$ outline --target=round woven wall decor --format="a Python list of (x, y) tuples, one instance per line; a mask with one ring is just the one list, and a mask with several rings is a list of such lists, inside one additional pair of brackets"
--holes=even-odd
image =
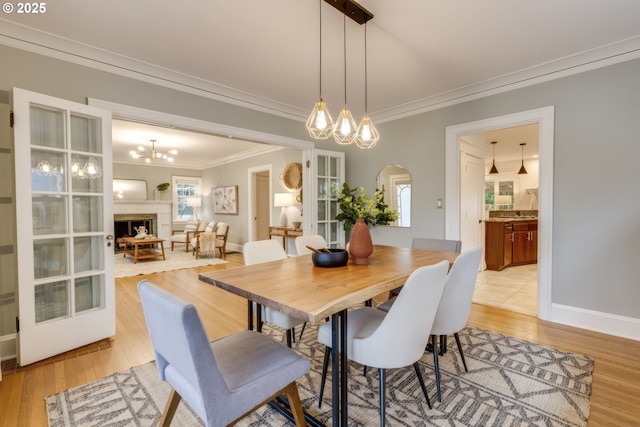
[(283, 180), (284, 184), (287, 189), (292, 190), (300, 189), (302, 186), (302, 164), (293, 162), (288, 164), (285, 168), (281, 178)]

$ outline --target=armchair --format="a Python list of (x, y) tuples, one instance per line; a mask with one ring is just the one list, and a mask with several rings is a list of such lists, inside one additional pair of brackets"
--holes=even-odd
[(191, 239), (190, 243), (193, 248), (193, 253), (198, 260), (201, 254), (206, 254), (215, 256), (215, 251), (218, 250), (221, 258), (226, 258), (226, 246), (229, 230), (228, 224), (223, 222), (217, 222), (211, 221), (204, 231), (196, 234), (196, 236)]
[(194, 237), (197, 233), (200, 222), (196, 220), (189, 220), (185, 225), (184, 230), (173, 230), (170, 237), (171, 245), (171, 249), (173, 252), (175, 244), (181, 245), (185, 245), (185, 252), (188, 252), (188, 247), (190, 243), (190, 239)]

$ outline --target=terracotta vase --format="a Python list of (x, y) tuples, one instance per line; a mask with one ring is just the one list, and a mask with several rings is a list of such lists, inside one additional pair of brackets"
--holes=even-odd
[(364, 219), (357, 219), (355, 224), (352, 230), (349, 245), (349, 254), (355, 265), (367, 265), (369, 256), (373, 253), (373, 246), (370, 232), (368, 226), (365, 224)]

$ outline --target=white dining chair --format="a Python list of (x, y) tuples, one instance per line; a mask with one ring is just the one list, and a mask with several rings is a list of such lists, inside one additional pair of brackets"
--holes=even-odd
[[(441, 401), (441, 394), (438, 355), (443, 355), (446, 351), (446, 336), (453, 333), (466, 373), (468, 371), (458, 332), (464, 328), (469, 315), (482, 254), (482, 247), (463, 252), (456, 260), (448, 273), (445, 287), (434, 321), (431, 331), (431, 345), (430, 349), (434, 354), (434, 368), (436, 376), (437, 401)], [(397, 302), (395, 297), (378, 306), (378, 310), (387, 311)], [(438, 349), (437, 342), (438, 335), (440, 339), (440, 349)]]
[[(438, 307), (431, 331), (431, 341), (433, 346), (434, 364), (436, 379), (437, 399), (441, 401), (440, 379), (438, 357), (446, 352), (446, 336), (453, 333), (465, 371), (468, 372), (467, 366), (458, 332), (466, 326), (471, 306), (482, 255), (482, 247), (463, 252), (455, 261), (448, 275), (444, 291)], [(436, 343), (436, 336), (440, 336), (440, 350), (438, 351)]]
[[(286, 259), (287, 255), (284, 249), (280, 243), (274, 240), (260, 240), (245, 243), (243, 247), (243, 252), (245, 265), (251, 265)], [(290, 348), (292, 344), (292, 337), (295, 336), (295, 327), (304, 324), (303, 320), (288, 315), (268, 307), (262, 307), (261, 316), (263, 322), (271, 323), (286, 330), (286, 336), (287, 344)], [(260, 331), (262, 325), (258, 324), (258, 330)], [(254, 307), (255, 312), (256, 303), (252, 303)]]
[[(380, 409), (380, 425), (384, 427), (385, 413), (385, 370), (413, 365), (428, 406), (432, 408), (418, 362), (423, 354), (445, 283), (449, 264), (446, 260), (437, 264), (418, 268), (409, 277), (391, 309), (387, 313), (367, 306), (349, 312), (347, 316), (347, 358), (365, 366), (378, 368), (379, 374)], [(321, 405), (327, 371), (332, 338), (332, 320), (319, 326), (318, 341), (326, 346), (320, 392), (319, 405)]]
[[(428, 238), (418, 238), (414, 237), (412, 240), (412, 248), (416, 249), (435, 250), (440, 251), (460, 253), (462, 242), (458, 240)], [(397, 287), (389, 292), (389, 299), (396, 297), (402, 287)]]
[(327, 247), (327, 243), (324, 237), (320, 235), (305, 235), (296, 237), (295, 242), (296, 252), (298, 256), (305, 255), (312, 253), (312, 251), (306, 247), (309, 246), (319, 250)]

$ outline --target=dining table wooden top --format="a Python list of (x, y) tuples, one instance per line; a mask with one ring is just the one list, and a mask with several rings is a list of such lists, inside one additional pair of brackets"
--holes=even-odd
[(368, 265), (354, 265), (351, 260), (343, 267), (324, 268), (314, 266), (310, 255), (304, 255), (271, 262), (200, 274), (199, 279), (204, 282), (218, 287), (262, 305), (303, 320), (313, 322), (318, 321), (403, 285), (411, 273), (419, 267), (435, 264), (446, 259), (452, 266), (459, 253), (375, 245)]

